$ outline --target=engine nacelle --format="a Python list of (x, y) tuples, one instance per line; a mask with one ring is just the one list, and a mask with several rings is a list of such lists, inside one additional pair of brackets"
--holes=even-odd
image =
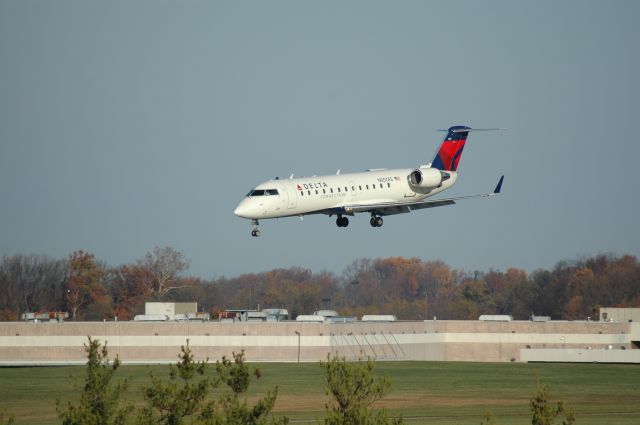
[(407, 178), (410, 188), (416, 192), (426, 193), (441, 186), (443, 182), (450, 178), (450, 174), (434, 168), (421, 168), (412, 171)]

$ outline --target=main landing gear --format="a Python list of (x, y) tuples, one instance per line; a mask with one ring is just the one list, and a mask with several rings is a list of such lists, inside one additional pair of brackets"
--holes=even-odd
[(349, 223), (349, 221), (347, 217), (342, 217), (344, 216), (339, 215), (336, 220), (336, 223), (338, 227), (347, 227)]
[(260, 231), (258, 227), (259, 225), (259, 223), (257, 219), (252, 219), (253, 230), (251, 231), (251, 235), (254, 237), (259, 237), (260, 235)]
[(370, 221), (370, 225), (373, 227), (382, 227), (383, 223), (383, 221), (382, 217), (378, 216), (376, 216), (372, 214)]

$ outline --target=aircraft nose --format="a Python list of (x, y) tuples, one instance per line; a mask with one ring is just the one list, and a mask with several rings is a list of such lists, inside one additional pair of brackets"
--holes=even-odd
[(246, 218), (249, 210), (249, 208), (245, 198), (245, 200), (241, 201), (235, 209), (234, 214), (239, 217)]

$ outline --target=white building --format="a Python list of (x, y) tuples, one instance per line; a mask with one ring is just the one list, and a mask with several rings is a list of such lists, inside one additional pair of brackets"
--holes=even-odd
[(627, 308), (605, 307), (600, 307), (600, 321), (609, 322), (640, 322), (640, 308)]
[(176, 316), (181, 317), (186, 317), (190, 314), (195, 315), (197, 312), (197, 302), (189, 303), (161, 302), (145, 302), (145, 316), (150, 316), (163, 315), (167, 316), (167, 320), (176, 320)]

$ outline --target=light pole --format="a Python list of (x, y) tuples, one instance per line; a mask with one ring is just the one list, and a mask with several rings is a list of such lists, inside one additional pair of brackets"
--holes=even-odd
[(425, 321), (428, 320), (428, 293), (426, 289), (425, 292)]
[[(424, 290), (425, 304), (425, 312), (424, 319), (425, 321), (428, 320), (428, 293), (426, 289)], [(419, 318), (419, 315), (418, 316)]]
[(297, 359), (297, 363), (301, 362), (300, 361), (300, 332), (296, 330), (296, 331), (293, 332), (298, 336), (298, 344)]

